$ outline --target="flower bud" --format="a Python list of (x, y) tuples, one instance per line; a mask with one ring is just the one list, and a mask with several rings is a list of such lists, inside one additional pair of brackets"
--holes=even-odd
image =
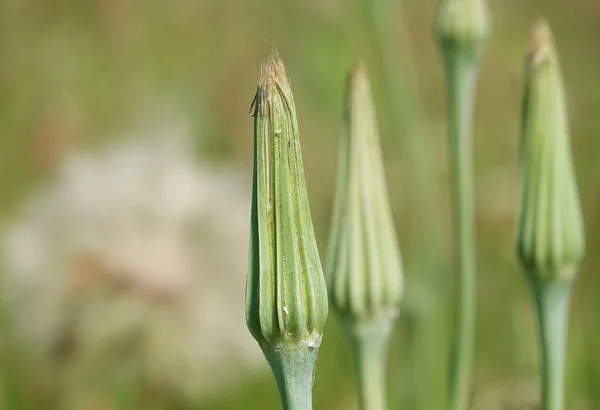
[(517, 249), (518, 257), (529, 275), (537, 282), (567, 281), (573, 278), (584, 254), (584, 233), (581, 211), (572, 160), (564, 93), (558, 60), (547, 23), (540, 23), (534, 28), (530, 52), (527, 59), (525, 88), (522, 119), (521, 164), (522, 173), (521, 202), (518, 228)]
[(438, 12), (436, 24), (436, 33), (438, 40), (447, 56), (458, 55), (474, 58), (478, 57), (489, 33), (489, 21), (486, 0), (442, 0)]
[(317, 348), (320, 344), (328, 310), (327, 293), (311, 219), (300, 146), (294, 101), (282, 62), (273, 47), (267, 59), (263, 64), (261, 76), (251, 113), (254, 117), (254, 134), (255, 146), (251, 222), (250, 259), (246, 293), (246, 319), (250, 331), (266, 353), (283, 345)]
[(327, 274), (329, 292), (333, 307), (338, 311), (347, 324), (376, 323), (397, 316), (403, 285), (401, 259), (388, 198), (374, 105), (366, 72), (359, 65), (349, 77), (345, 117), (345, 129), (341, 144), (338, 177), (329, 247)]

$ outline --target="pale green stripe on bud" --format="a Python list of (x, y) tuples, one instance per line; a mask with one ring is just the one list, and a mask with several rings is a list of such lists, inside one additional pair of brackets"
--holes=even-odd
[(340, 314), (346, 331), (351, 341), (357, 365), (361, 410), (382, 410), (386, 408), (385, 371), (388, 341), (393, 322), (397, 316), (403, 287), (401, 258), (388, 198), (374, 105), (366, 72), (359, 65), (349, 77), (343, 137), (341, 145), (337, 185), (328, 253), (327, 277), (330, 299), (335, 310)]
[(573, 278), (584, 255), (584, 232), (580, 205), (570, 147), (567, 114), (560, 68), (549, 28), (546, 23), (540, 23), (534, 30), (526, 67), (526, 81), (523, 106), (521, 152), (522, 186), (517, 245), (519, 259), (529, 274), (539, 281), (569, 280)]
[(314, 367), (328, 312), (327, 293), (311, 219), (300, 146), (294, 101), (282, 62), (273, 47), (262, 67), (260, 80), (250, 114), (254, 116), (254, 132), (255, 150), (251, 221), (250, 260), (246, 293), (246, 317), (249, 330), (258, 342), (272, 367), (278, 383), (284, 409), (311, 409), (311, 393)]
[(332, 305), (344, 319), (354, 322), (375, 322), (397, 313), (403, 287), (401, 259), (389, 202), (374, 106), (369, 83), (364, 69), (360, 65), (349, 77), (344, 134), (342, 138), (337, 186), (328, 254), (327, 279)]

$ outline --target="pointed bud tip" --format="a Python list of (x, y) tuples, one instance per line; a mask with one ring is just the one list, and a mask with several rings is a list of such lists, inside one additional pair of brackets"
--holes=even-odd
[(533, 64), (537, 65), (547, 60), (553, 47), (551, 30), (546, 20), (540, 19), (533, 27), (530, 39), (530, 51)]
[(364, 93), (364, 89), (370, 89), (368, 74), (365, 61), (359, 58), (351, 70), (348, 76), (348, 85), (349, 89), (356, 91), (357, 90), (362, 90), (359, 92)]
[(354, 76), (366, 76), (366, 65), (364, 60), (362, 59), (358, 59), (354, 65), (353, 70), (352, 68), (351, 75)]
[(271, 45), (268, 55), (261, 68), (261, 75), (259, 85), (266, 89), (270, 88), (274, 84), (278, 82), (283, 85), (287, 85), (288, 81), (286, 75), (284, 65), (275, 47)]

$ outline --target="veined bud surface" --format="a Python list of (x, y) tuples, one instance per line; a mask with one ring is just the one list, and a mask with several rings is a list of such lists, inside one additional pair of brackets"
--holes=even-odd
[(246, 317), (249, 330), (264, 350), (278, 349), (282, 345), (319, 348), (328, 312), (327, 293), (312, 223), (305, 180), (294, 101), (283, 64), (273, 47), (267, 59), (263, 64), (258, 88), (251, 110), (254, 120), (255, 153), (251, 219), (250, 257), (246, 294)]
[(328, 288), (333, 307), (338, 311), (344, 320), (353, 324), (371, 324), (397, 316), (403, 285), (401, 258), (389, 203), (373, 99), (365, 70), (360, 65), (349, 75), (344, 130), (341, 146), (336, 194), (330, 236), (327, 272)]

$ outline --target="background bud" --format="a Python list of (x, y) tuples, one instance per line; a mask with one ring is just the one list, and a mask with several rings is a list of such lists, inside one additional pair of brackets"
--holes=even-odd
[(584, 237), (582, 217), (571, 154), (563, 86), (558, 59), (554, 48), (550, 31), (546, 23), (542, 22), (534, 28), (526, 68), (526, 81), (523, 107), (521, 153), (522, 187), (517, 246), (518, 257), (528, 273), (538, 280), (548, 281), (573, 279), (584, 252)]
[(389, 203), (373, 100), (368, 79), (363, 67), (359, 66), (352, 73), (349, 79), (345, 118), (345, 131), (342, 139), (334, 213), (330, 237), (327, 274), (330, 296), (334, 307), (347, 322), (376, 322), (383, 318), (396, 315), (402, 291), (402, 271), (400, 254)]
[(388, 198), (373, 99), (365, 70), (360, 65), (351, 73), (348, 84), (344, 132), (341, 145), (337, 187), (330, 237), (327, 274), (331, 302), (343, 320), (344, 328), (352, 346), (357, 369), (360, 404), (360, 409), (381, 410), (386, 409), (385, 373), (389, 336), (398, 311), (403, 286), (401, 260)]
[(443, 0), (439, 7), (436, 25), (436, 35), (445, 53), (453, 53), (462, 54), (471, 57), (476, 57), (479, 55), (483, 45), (489, 34), (489, 21), (486, 0)]

